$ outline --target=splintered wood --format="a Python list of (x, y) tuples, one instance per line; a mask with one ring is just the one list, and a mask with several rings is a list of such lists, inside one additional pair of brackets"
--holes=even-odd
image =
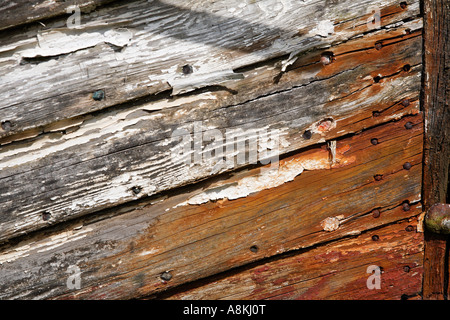
[[(401, 5), (396, 1), (294, 1), (288, 0), (240, 1), (80, 1), (52, 2), (34, 0), (31, 13), (22, 13), (28, 2), (20, 0), (0, 9), (0, 78), (0, 299), (118, 299), (141, 298), (176, 299), (386, 299), (417, 298), (422, 286), (423, 238), (420, 218), (422, 183), (423, 119), (419, 104), (422, 72), (422, 22), (418, 0)], [(370, 289), (368, 267), (379, 267), (381, 288)]]

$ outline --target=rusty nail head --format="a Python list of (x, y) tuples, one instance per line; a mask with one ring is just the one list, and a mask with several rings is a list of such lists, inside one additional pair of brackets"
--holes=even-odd
[(375, 46), (376, 50), (380, 50), (383, 46), (381, 42), (379, 42), (375, 44)]
[(258, 247), (255, 245), (254, 245), (250, 247), (250, 251), (254, 253), (256, 253), (258, 251)]
[(413, 124), (411, 122), (407, 122), (405, 125), (405, 128), (408, 129), (412, 129), (413, 128)]
[(373, 145), (377, 145), (378, 143), (378, 139), (377, 138), (373, 138), (372, 140), (371, 138), (371, 142)]
[(372, 238), (373, 241), (378, 241), (379, 240), (379, 236), (377, 235), (373, 235)]
[(373, 113), (373, 117), (378, 117), (382, 114), (378, 111), (373, 111), (372, 115)]
[(161, 279), (165, 281), (168, 281), (172, 279), (172, 276), (170, 272), (168, 271), (164, 271), (160, 276)]
[(427, 229), (432, 232), (442, 234), (450, 234), (450, 204), (445, 204), (441, 203), (439, 204), (435, 204), (429, 208), (425, 216), (424, 223)]
[(402, 101), (402, 105), (405, 107), (409, 106), (410, 102), (409, 99), (406, 99)]
[(377, 181), (381, 181), (383, 176), (380, 174), (376, 174), (374, 177), (375, 180)]
[(380, 210), (376, 209), (375, 208), (372, 212), (372, 216), (375, 218), (381, 217), (380, 216)]
[(410, 206), (408, 202), (403, 202), (402, 207), (402, 208), (404, 211), (408, 211), (410, 210)]
[(404, 1), (400, 3), (401, 8), (404, 9), (407, 7), (407, 2), (404, 2)]
[(333, 53), (331, 52), (325, 52), (321, 54), (320, 62), (324, 65), (326, 65), (330, 64), (333, 60)]
[(408, 272), (406, 273), (410, 272), (410, 267), (408, 266), (404, 266), (403, 268), (404, 272)]
[(407, 162), (403, 164), (403, 168), (406, 170), (410, 170), (412, 166), (410, 162)]
[(411, 225), (409, 225), (404, 229), (408, 232), (414, 231), (415, 228)]
[(312, 132), (310, 130), (306, 130), (303, 134), (303, 138), (308, 139), (310, 139), (312, 136)]

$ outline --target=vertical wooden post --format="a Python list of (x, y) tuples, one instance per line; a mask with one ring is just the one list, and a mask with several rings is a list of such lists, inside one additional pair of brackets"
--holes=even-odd
[[(450, 118), (449, 103), (450, 89), (449, 85), (450, 73), (450, 47), (449, 43), (450, 35), (450, 2), (446, 0), (424, 0), (423, 4), (424, 12), (424, 71), (423, 106), (425, 121), (423, 192), (424, 210), (428, 210), (434, 203), (444, 203), (449, 201), (447, 193), (448, 192), (450, 147)], [(448, 292), (448, 236), (431, 233), (425, 230), (425, 246), (423, 292), (423, 299), (446, 299)]]

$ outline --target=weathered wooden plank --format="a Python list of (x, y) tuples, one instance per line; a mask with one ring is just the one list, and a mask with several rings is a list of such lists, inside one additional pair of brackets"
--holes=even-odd
[(35, 0), (16, 0), (12, 1), (8, 0), (0, 0), (0, 17), (3, 17), (0, 21), (0, 30), (18, 26), (32, 22), (40, 21), (57, 16), (75, 12), (70, 9), (76, 6), (83, 12), (85, 13), (93, 11), (96, 7), (110, 2), (113, 0), (71, 0), (57, 1)]
[[(450, 13), (450, 5), (448, 1), (437, 1), (425, 0), (424, 5), (424, 71), (423, 104), (425, 119), (424, 161), (423, 200), (425, 212), (435, 203), (450, 203), (449, 190), (450, 150), (450, 112), (449, 108), (450, 90)], [(447, 291), (449, 272), (446, 268), (448, 252), (448, 237), (441, 235), (426, 234), (423, 299), (443, 299)]]
[[(334, 162), (329, 158), (332, 153), (325, 148), (317, 147), (283, 159), (275, 171), (255, 169), (242, 170), (213, 181), (206, 181), (193, 189), (165, 198), (155, 199), (153, 203), (114, 217), (91, 223), (82, 220), (67, 225), (64, 230), (44, 231), (18, 243), (3, 246), (1, 253), (0, 298), (73, 298), (77, 299), (96, 298), (124, 298), (141, 297), (277, 254), (348, 236), (416, 215), (420, 208), (422, 131), (422, 117), (417, 115), (376, 127), (337, 141)], [(74, 290), (66, 286), (69, 266), (77, 266), (81, 273), (80, 290)], [(378, 209), (381, 214), (375, 215), (372, 209)], [(408, 161), (412, 166), (403, 166)], [(160, 278), (163, 273), (166, 280)]]
[[(395, 0), (357, 1), (346, 0), (338, 2), (282, 0), (270, 6), (264, 1), (186, 1), (181, 4), (176, 1), (145, 1), (122, 2), (104, 7), (82, 16), (81, 25), (76, 28), (67, 28), (65, 18), (50, 23), (44, 28), (37, 24), (25, 33), (11, 34), (7, 30), (0, 34), (0, 81), (2, 85), (0, 89), (0, 120), (3, 124), (0, 136), (7, 136), (26, 130), (36, 129), (42, 131), (41, 126), (161, 92), (171, 92), (175, 94), (198, 87), (221, 84), (228, 77), (241, 78), (233, 70), (295, 52), (328, 47), (332, 44), (344, 41), (372, 30), (367, 23), (373, 12), (371, 8), (379, 8), (381, 16), (380, 27), (391, 27), (402, 24), (404, 20), (417, 17), (419, 13), (419, 0), (411, 1), (405, 9)], [(93, 93), (100, 89), (104, 91), (105, 98), (99, 101), (93, 100)], [(193, 73), (185, 75), (182, 70), (185, 65), (191, 65)]]
[[(354, 238), (340, 240), (302, 252), (281, 257), (275, 260), (240, 270), (232, 271), (213, 277), (198, 284), (194, 283), (165, 293), (157, 298), (198, 300), (205, 299), (215, 300), (224, 299), (246, 300), (277, 299), (299, 299), (380, 300), (399, 300), (419, 296), (422, 288), (423, 258), (423, 233), (411, 232), (404, 230), (410, 226), (416, 227), (417, 220), (413, 219), (364, 233)], [(376, 267), (380, 268), (379, 287), (376, 286)]]
[[(218, 169), (214, 161), (204, 161), (193, 166), (186, 165), (183, 159), (173, 159), (172, 150), (179, 140), (172, 140), (172, 133), (178, 128), (192, 134), (198, 121), (203, 121), (203, 130), (218, 129), (225, 138), (226, 130), (235, 130), (238, 141), (245, 141), (247, 133), (262, 129), (272, 132), (281, 142), (273, 154), (283, 154), (410, 114), (417, 113), (420, 82), (421, 40), (417, 33), (405, 34), (402, 28), (393, 37), (398, 39), (397, 43), (383, 33), (381, 39), (393, 42), (378, 50), (373, 47), (376, 40), (380, 40), (380, 35), (370, 35), (363, 39), (365, 51), (349, 52), (349, 45), (359, 43), (359, 39), (342, 44), (346, 49), (336, 48), (336, 61), (326, 66), (316, 63), (309, 64), (311, 57), (300, 58), (279, 80), (278, 87), (268, 92), (263, 89), (274, 86), (273, 79), (280, 73), (270, 65), (244, 71), (245, 81), (239, 87), (239, 94), (233, 94), (226, 91), (212, 92), (207, 91), (197, 95), (166, 99), (63, 122), (47, 129), (47, 133), (34, 138), (3, 146), (0, 152), (1, 208), (0, 241), (59, 222), (189, 183), (231, 169), (241, 167), (250, 163), (232, 163)], [(210, 151), (206, 148), (196, 152), (201, 159)], [(248, 91), (257, 97), (266, 92), (265, 96), (248, 100)], [(225, 148), (224, 157), (235, 154)], [(411, 65), (408, 71), (402, 70), (405, 64)], [(221, 141), (218, 146), (224, 148), (227, 141)], [(248, 154), (255, 150), (255, 146), (249, 146)], [(305, 66), (298, 65), (299, 61), (306, 61)], [(378, 76), (381, 80), (375, 83), (373, 78)], [(258, 148), (264, 148), (260, 139)], [(231, 91), (238, 88), (230, 84)], [(135, 186), (140, 192), (132, 192)], [(304, 135), (308, 130), (311, 136)]]

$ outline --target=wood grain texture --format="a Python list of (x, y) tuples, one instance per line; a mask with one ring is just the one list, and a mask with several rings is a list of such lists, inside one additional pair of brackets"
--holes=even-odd
[[(0, 34), (0, 97), (0, 121), (9, 123), (6, 130), (0, 130), (0, 137), (16, 134), (25, 130), (42, 130), (42, 126), (68, 118), (74, 117), (163, 92), (176, 94), (202, 87), (221, 84), (230, 77), (240, 80), (239, 69), (278, 57), (304, 52), (316, 48), (326, 49), (331, 45), (348, 40), (368, 32), (375, 32), (397, 26), (419, 15), (419, 0), (414, 0), (403, 10), (397, 1), (391, 0), (368, 1), (316, 1), (300, 2), (293, 0), (283, 0), (269, 6), (270, 1), (186, 1), (181, 4), (177, 1), (145, 1), (117, 2), (82, 15), (80, 27), (68, 29), (65, 17), (50, 22), (44, 27), (38, 24), (31, 25), (24, 33), (22, 29), (11, 34), (7, 29)], [(368, 28), (367, 22), (373, 13), (367, 9), (377, 5), (381, 13), (380, 30)], [(94, 92), (103, 89), (106, 97), (99, 102), (91, 99)], [(193, 74), (184, 75), (181, 68), (186, 65), (192, 66)]]
[[(182, 284), (203, 278), (271, 256), (358, 234), (377, 227), (417, 215), (421, 208), (420, 199), (422, 148), (422, 116), (416, 115), (378, 126), (355, 135), (336, 140), (336, 164), (329, 163), (330, 151), (325, 147), (315, 147), (281, 160), (276, 177), (283, 177), (286, 172), (294, 171), (298, 176), (275, 187), (228, 200), (224, 197), (196, 205), (188, 204), (189, 200), (205, 194), (209, 197), (219, 190), (233, 191), (236, 186), (245, 185), (246, 179), (264, 180), (268, 173), (257, 168), (238, 171), (228, 177), (223, 176), (214, 181), (207, 181), (178, 194), (153, 200), (130, 211), (123, 209), (121, 215), (82, 219), (65, 225), (64, 229), (48, 230), (2, 247), (0, 257), (1, 262), (0, 285), (1, 298), (127, 299), (148, 296)], [(81, 290), (67, 289), (67, 270), (72, 264), (81, 269)], [(334, 231), (325, 231), (324, 221), (331, 218), (339, 222)], [(167, 281), (160, 278), (163, 272), (170, 272), (172, 278)], [(377, 207), (382, 214), (375, 219), (372, 212)], [(409, 170), (402, 168), (405, 161), (413, 164)], [(404, 201), (409, 201), (408, 210), (404, 210)], [(370, 142), (375, 137), (380, 142), (375, 145)], [(414, 124), (409, 130), (405, 126), (407, 122)], [(257, 253), (251, 250), (252, 245), (258, 247)], [(381, 175), (382, 179), (374, 179), (375, 175)]]
[[(423, 198), (424, 209), (428, 210), (434, 203), (448, 203), (450, 200), (448, 187), (449, 183), (450, 157), (450, 111), (449, 107), (450, 91), (450, 13), (450, 6), (448, 1), (436, 1), (426, 0), (424, 4), (424, 68), (423, 106), (425, 118), (424, 163)], [(449, 274), (447, 268), (448, 246), (448, 237), (430, 234), (426, 238), (424, 270), (424, 276), (423, 299), (446, 299)]]
[[(272, 64), (241, 71), (245, 78), (239, 84), (225, 83), (230, 90), (239, 92), (235, 94), (222, 90), (201, 92), (197, 94), (158, 100), (64, 121), (47, 128), (45, 133), (6, 144), (0, 150), (1, 163), (0, 240), (4, 240), (57, 223), (180, 186), (245, 165), (234, 164), (215, 170), (215, 162), (188, 167), (182, 159), (172, 159), (172, 148), (178, 143), (170, 135), (177, 129), (184, 129), (192, 135), (195, 123), (201, 120), (204, 127), (220, 130), (224, 137), (226, 130), (241, 129), (246, 132), (263, 128), (276, 133), (280, 139), (279, 154), (284, 154), (411, 114), (417, 114), (421, 69), (420, 30), (406, 34), (405, 29), (420, 25), (420, 21), (412, 21), (395, 29), (385, 30), (335, 46), (335, 62), (325, 66), (318, 63), (321, 51), (314, 51), (298, 59), (282, 76), (275, 85), (272, 80), (280, 74)], [(381, 51), (372, 45), (381, 39), (386, 42)], [(309, 129), (313, 135), (306, 140), (302, 134)], [(332, 124), (324, 130), (320, 124), (325, 120)], [(236, 138), (242, 141), (247, 137), (237, 131)], [(41, 217), (48, 212), (52, 218), (45, 220)], [(132, 187), (140, 187), (140, 193), (135, 194)], [(207, 151), (201, 150), (198, 154), (203, 157)], [(381, 81), (375, 83), (373, 78), (379, 76)], [(403, 70), (404, 65), (410, 65), (408, 71)]]
[[(405, 231), (408, 226), (416, 226), (416, 219), (411, 219), (370, 231), (349, 239), (343, 239), (303, 252), (298, 252), (240, 270), (231, 271), (199, 282), (175, 289), (156, 298), (160, 299), (195, 300), (217, 300), (221, 299), (230, 300), (294, 299), (305, 300), (397, 300), (419, 297), (422, 287), (423, 261), (423, 233)], [(370, 266), (380, 267), (380, 288), (369, 289), (367, 282), (374, 273), (366, 272)]]
[(67, 10), (74, 6), (78, 6), (82, 12), (86, 13), (94, 10), (98, 6), (111, 2), (113, 0), (71, 0), (57, 1), (35, 0), (16, 0), (12, 1), (8, 0), (0, 0), (0, 15), (2, 18), (0, 21), (0, 30), (23, 25), (32, 22), (42, 21), (56, 16), (65, 15), (68, 17)]

